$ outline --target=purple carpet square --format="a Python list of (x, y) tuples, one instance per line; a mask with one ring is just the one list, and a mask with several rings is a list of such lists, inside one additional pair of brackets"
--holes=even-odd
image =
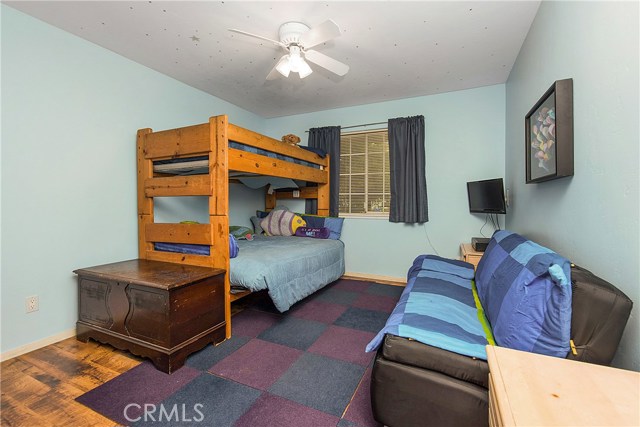
[(277, 315), (261, 311), (249, 309), (246, 309), (241, 312), (233, 316), (231, 321), (232, 327), (232, 335), (239, 335), (254, 338), (258, 336), (262, 332), (270, 327), (282, 319), (282, 315)]
[(386, 285), (385, 284), (373, 283), (366, 291), (367, 293), (391, 297), (396, 299), (396, 302), (400, 297), (405, 288), (404, 286)]
[(304, 353), (278, 381), (271, 386), (269, 392), (323, 412), (340, 417), (349, 403), (366, 369), (359, 365), (311, 353)]
[(289, 315), (268, 329), (262, 332), (258, 337), (260, 339), (302, 350), (308, 349), (323, 332), (327, 327), (327, 325), (315, 321), (297, 318)]
[(332, 289), (335, 289), (352, 292), (364, 292), (368, 289), (372, 282), (353, 280), (343, 279), (336, 282), (332, 287)]
[(370, 386), (371, 384), (371, 369), (367, 369), (343, 418), (352, 422), (359, 426), (366, 427), (377, 427), (382, 426), (373, 417), (371, 402)]
[(158, 404), (196, 378), (202, 372), (185, 365), (170, 375), (157, 370), (150, 362), (145, 362), (88, 392), (80, 396), (76, 400), (95, 411), (123, 425), (128, 425), (129, 421), (125, 417), (125, 408), (130, 405), (127, 414), (130, 419), (140, 416), (145, 404)]
[(356, 299), (360, 294), (357, 292), (346, 291), (338, 289), (332, 287), (321, 292), (318, 296), (313, 299), (316, 301), (320, 301), (330, 303), (340, 304), (347, 305), (351, 305)]
[(234, 425), (234, 427), (270, 427), (274, 426), (283, 427), (323, 427), (334, 426), (339, 422), (339, 418), (289, 400), (281, 397), (265, 393), (257, 401)]
[(203, 371), (199, 376), (177, 392), (157, 405), (152, 417), (142, 418), (132, 426), (146, 426), (155, 427), (159, 426), (174, 427), (178, 425), (211, 426), (232, 426), (257, 400), (263, 392), (252, 388), (208, 373)]
[(356, 307), (349, 307), (334, 323), (334, 325), (377, 333), (379, 331), (385, 326), (389, 314), (384, 312), (373, 310), (364, 309)]
[(376, 333), (335, 326), (330, 326), (308, 350), (310, 352), (358, 364), (366, 367), (374, 356), (375, 352), (365, 353), (365, 347), (374, 337)]
[(303, 352), (299, 350), (281, 345), (257, 339), (253, 339), (229, 356), (212, 367), (209, 372), (261, 390), (266, 390), (300, 357)]
[(356, 299), (352, 305), (355, 307), (363, 308), (373, 310), (382, 311), (386, 313), (391, 313), (395, 307), (398, 301), (398, 298), (372, 294), (367, 293), (363, 293)]
[(333, 323), (338, 318), (346, 311), (347, 307), (343, 305), (323, 302), (315, 300), (311, 300), (298, 307), (293, 308), (290, 313), (293, 316), (304, 319), (316, 321), (329, 324)]
[(242, 336), (233, 336), (230, 338), (217, 345), (208, 345), (203, 349), (189, 356), (186, 361), (186, 365), (203, 371), (208, 369), (218, 362), (234, 352), (248, 342), (251, 338)]

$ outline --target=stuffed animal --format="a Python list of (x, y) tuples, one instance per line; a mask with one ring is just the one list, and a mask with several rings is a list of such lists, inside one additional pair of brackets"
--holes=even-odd
[(281, 141), (290, 145), (294, 146), (300, 142), (301, 141), (300, 137), (297, 136), (293, 134), (287, 134), (282, 137)]

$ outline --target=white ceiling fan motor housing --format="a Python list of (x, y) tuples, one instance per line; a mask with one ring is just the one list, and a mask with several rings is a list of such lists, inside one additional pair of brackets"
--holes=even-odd
[(279, 35), (280, 41), (288, 47), (293, 44), (295, 45), (299, 45), (301, 35), (309, 31), (311, 29), (306, 25), (299, 22), (288, 22), (281, 25), (279, 31)]

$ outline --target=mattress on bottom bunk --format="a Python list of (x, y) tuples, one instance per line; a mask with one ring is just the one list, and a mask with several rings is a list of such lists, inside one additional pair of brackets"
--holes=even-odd
[[(286, 311), (295, 303), (341, 277), (345, 273), (344, 252), (344, 244), (341, 240), (311, 238), (292, 236), (255, 236), (252, 241), (238, 239), (239, 255), (230, 260), (230, 283), (236, 292), (238, 286), (252, 291), (267, 290), (277, 309), (282, 312)], [(155, 243), (155, 250), (204, 255), (209, 255), (209, 246), (165, 243)]]
[(297, 237), (272, 236), (268, 237), (256, 236), (253, 241), (239, 240), (239, 256), (230, 260), (230, 283), (255, 291), (267, 289), (277, 309), (282, 312), (287, 310), (295, 303), (341, 277), (345, 273), (344, 252), (344, 243), (340, 240)]

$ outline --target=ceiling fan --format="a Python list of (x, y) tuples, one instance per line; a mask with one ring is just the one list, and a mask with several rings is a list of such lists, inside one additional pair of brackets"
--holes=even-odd
[(334, 21), (328, 20), (312, 29), (300, 22), (287, 22), (281, 25), (279, 31), (279, 41), (237, 29), (228, 29), (230, 31), (265, 40), (283, 48), (288, 53), (282, 56), (266, 78), (270, 80), (277, 78), (279, 73), (287, 78), (291, 72), (297, 72), (301, 78), (305, 78), (312, 73), (312, 69), (306, 61), (307, 60), (340, 76), (344, 76), (349, 70), (349, 66), (311, 48), (341, 35), (340, 30)]

